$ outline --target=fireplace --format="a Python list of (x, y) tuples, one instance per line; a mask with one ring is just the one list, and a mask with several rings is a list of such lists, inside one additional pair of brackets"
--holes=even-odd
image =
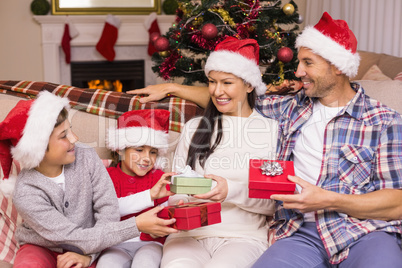
[[(121, 20), (121, 25), (118, 32), (118, 39), (114, 47), (116, 54), (115, 62), (144, 60), (144, 86), (155, 84), (163, 82), (152, 70), (153, 63), (150, 56), (146, 53), (149, 40), (149, 35), (144, 25), (147, 15), (118, 15)], [(56, 16), (49, 15), (47, 16), (34, 16), (34, 19), (41, 25), (42, 33), (42, 44), (44, 77), (44, 81), (68, 85), (73, 85), (70, 64), (66, 64), (63, 52), (60, 45), (67, 16), (58, 15)], [(96, 51), (95, 47), (101, 35), (106, 19), (106, 15), (72, 15), (67, 17), (72, 21), (80, 34), (71, 41), (71, 62), (103, 62), (106, 60)], [(166, 32), (171, 26), (175, 19), (175, 15), (157, 15), (159, 27), (162, 33)], [(139, 80), (132, 75), (131, 79)], [(134, 86), (129, 85), (129, 89)], [(136, 85), (134, 87), (141, 87)]]
[(143, 88), (145, 79), (144, 60), (124, 60), (122, 61), (112, 61), (114, 62), (103, 61), (71, 62), (71, 81), (73, 86), (84, 88), (91, 88), (102, 89), (124, 92), (129, 90)]

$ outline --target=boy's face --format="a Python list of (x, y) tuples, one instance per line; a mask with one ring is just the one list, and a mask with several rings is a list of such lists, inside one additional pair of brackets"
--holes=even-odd
[(48, 149), (45, 154), (44, 158), (41, 163), (40, 167), (56, 168), (64, 165), (69, 164), (75, 161), (75, 142), (78, 141), (78, 137), (72, 132), (70, 122), (66, 120), (54, 129), (49, 139)]
[(127, 174), (131, 176), (143, 176), (153, 169), (158, 153), (158, 149), (150, 146), (145, 145), (138, 147), (130, 147), (125, 149), (123, 153), (124, 153), (123, 160), (121, 166), (122, 171)]

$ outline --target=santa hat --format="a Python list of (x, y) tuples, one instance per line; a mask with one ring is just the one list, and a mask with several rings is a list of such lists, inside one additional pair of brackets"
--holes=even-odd
[(267, 89), (265, 84), (263, 83), (261, 73), (259, 67), (259, 46), (256, 40), (250, 39), (239, 40), (234, 37), (228, 37), (216, 46), (215, 51), (211, 53), (207, 60), (204, 70), (207, 77), (210, 71), (219, 71), (233, 74), (238, 77), (242, 78), (246, 82), (250, 84), (256, 91), (257, 95), (263, 95)]
[(154, 167), (161, 168), (162, 157), (167, 153), (168, 143), (168, 138), (169, 120), (170, 112), (162, 109), (146, 109), (144, 110), (137, 110), (129, 111), (120, 116), (117, 121), (117, 128), (113, 128), (109, 129), (107, 140), (107, 148), (114, 151), (118, 150), (122, 150), (128, 147), (137, 147), (147, 145), (158, 149), (158, 159)]
[(357, 73), (360, 60), (359, 54), (356, 52), (357, 48), (357, 40), (354, 34), (349, 28), (348, 24), (343, 20), (333, 20), (331, 16), (325, 11), (319, 22), (314, 27), (310, 26), (306, 27), (296, 40), (296, 48), (305, 47), (310, 49), (315, 53), (327, 60), (336, 67), (343, 73), (349, 77), (354, 77)]
[[(22, 169), (29, 169), (37, 167), (43, 159), (48, 146), (49, 138), (53, 130), (60, 112), (64, 108), (69, 109), (69, 99), (59, 97), (47, 91), (43, 91), (38, 94), (37, 100), (20, 100), (17, 104), (0, 124), (0, 161), (4, 177), (3, 180), (9, 179), (12, 161), (13, 159), (19, 162)], [(1, 191), (6, 194), (10, 194), (14, 187), (8, 183), (4, 182), (0, 185)]]

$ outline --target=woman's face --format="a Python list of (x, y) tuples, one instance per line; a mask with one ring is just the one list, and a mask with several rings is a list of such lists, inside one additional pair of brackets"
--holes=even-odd
[(210, 71), (208, 75), (209, 83), (209, 92), (212, 100), (217, 109), (223, 114), (232, 116), (247, 117), (252, 113), (252, 109), (247, 101), (247, 97), (248, 93), (252, 92), (253, 88), (249, 85), (245, 84), (242, 79), (232, 74), (223, 72), (215, 71)]

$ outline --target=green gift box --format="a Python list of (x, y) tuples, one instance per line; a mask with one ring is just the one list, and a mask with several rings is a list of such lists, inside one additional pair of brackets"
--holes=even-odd
[(212, 179), (205, 178), (201, 177), (189, 177), (179, 176), (175, 175), (177, 176), (172, 176), (170, 187), (170, 191), (177, 194), (201, 194), (209, 192), (211, 190), (212, 180)]

